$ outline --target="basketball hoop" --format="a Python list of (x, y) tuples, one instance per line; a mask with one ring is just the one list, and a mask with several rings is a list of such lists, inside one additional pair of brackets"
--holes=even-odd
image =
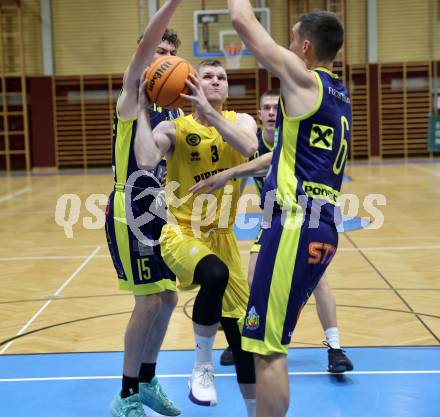
[(229, 69), (239, 69), (240, 67), (240, 63), (242, 55), (242, 44), (227, 44), (229, 45), (224, 45), (223, 50), (224, 55), (226, 63), (226, 68)]

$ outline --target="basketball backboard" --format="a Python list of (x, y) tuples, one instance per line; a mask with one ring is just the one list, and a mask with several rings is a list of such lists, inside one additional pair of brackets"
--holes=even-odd
[[(193, 54), (196, 57), (224, 57), (224, 47), (228, 45), (241, 45), (242, 43), (232, 25), (228, 10), (226, 9), (212, 9), (210, 10), (200, 10), (194, 11), (194, 31)], [(270, 8), (253, 8), (257, 18), (270, 34)], [(243, 44), (242, 55), (247, 56), (252, 55), (251, 51), (245, 49)]]

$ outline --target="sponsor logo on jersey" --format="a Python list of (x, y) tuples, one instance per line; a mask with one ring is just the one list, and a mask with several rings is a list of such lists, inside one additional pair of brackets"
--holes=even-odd
[(200, 135), (193, 133), (188, 135), (187, 134), (186, 140), (187, 144), (191, 146), (196, 146), (200, 144), (201, 140), (201, 139)]
[(254, 331), (258, 329), (260, 324), (260, 317), (256, 310), (254, 306), (249, 310), (245, 320), (245, 325), (248, 331), (249, 330)]
[(326, 150), (332, 150), (333, 146), (333, 142), (334, 130), (332, 127), (321, 125), (313, 124), (311, 130), (310, 141), (309, 143), (311, 147), (319, 148)]
[(199, 161), (201, 160), (200, 155), (200, 153), (196, 151), (195, 152), (191, 152), (191, 158), (190, 160), (194, 162), (195, 161)]
[(195, 182), (197, 183), (210, 177), (214, 175), (227, 169), (228, 168), (219, 168), (219, 169), (202, 173), (195, 175), (194, 178)]
[(303, 189), (305, 193), (308, 197), (321, 199), (335, 206), (340, 193), (336, 190), (323, 184), (313, 182), (303, 181)]

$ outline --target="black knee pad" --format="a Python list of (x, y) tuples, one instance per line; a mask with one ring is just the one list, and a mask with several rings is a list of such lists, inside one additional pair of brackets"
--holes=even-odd
[(255, 384), (256, 380), (255, 373), (255, 368), (253, 355), (251, 352), (243, 351), (241, 347), (241, 336), (238, 325), (238, 319), (221, 317), (221, 323), (228, 343), (231, 348), (233, 353), (238, 383), (241, 384)]
[(206, 286), (213, 292), (217, 291), (220, 293), (224, 293), (228, 282), (229, 275), (229, 271), (226, 265), (215, 255), (208, 255), (201, 260), (196, 266), (194, 274), (194, 281), (200, 284), (201, 287)]
[(215, 255), (208, 255), (199, 262), (195, 269), (194, 276), (194, 282), (200, 283), (200, 289), (197, 295), (194, 303), (192, 320), (196, 323), (203, 325), (211, 325), (219, 322), (221, 315), (221, 309), (223, 296), (227, 286), (229, 275), (229, 271), (226, 265)]

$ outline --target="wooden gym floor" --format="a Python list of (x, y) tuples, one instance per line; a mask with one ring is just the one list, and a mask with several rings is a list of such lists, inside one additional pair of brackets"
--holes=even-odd
[[(132, 305), (132, 295), (118, 290), (115, 273), (107, 248), (102, 222), (95, 231), (83, 228), (83, 217), (94, 217), (85, 209), (85, 200), (92, 194), (108, 194), (112, 187), (111, 172), (64, 172), (60, 175), (0, 176), (0, 289), (0, 354), (122, 351), (123, 335)], [(427, 160), (409, 162), (399, 161), (373, 164), (361, 163), (349, 165), (345, 173), (354, 181), (343, 184), (343, 193), (358, 195), (360, 202), (359, 216), (372, 217), (361, 205), (368, 194), (383, 194), (386, 198), (386, 206), (378, 206), (385, 218), (382, 228), (375, 230), (364, 229), (341, 234), (339, 250), (327, 274), (338, 304), (338, 320), (343, 346), (411, 346), (440, 344), (440, 219), (440, 162)], [(173, 315), (163, 348), (167, 350), (193, 349), (190, 315), (194, 292), (179, 293), (179, 303)], [(304, 311), (294, 335), (292, 346), (321, 346), (323, 336), (312, 298)], [(62, 227), (55, 223), (56, 201), (64, 194), (77, 194), (82, 202), (78, 221), (73, 228), (73, 238), (67, 238)], [(251, 241), (240, 240), (243, 263), (245, 270)], [(220, 349), (226, 345), (222, 332), (217, 337), (215, 346)], [(247, 186), (247, 192), (253, 191), (253, 186)]]

